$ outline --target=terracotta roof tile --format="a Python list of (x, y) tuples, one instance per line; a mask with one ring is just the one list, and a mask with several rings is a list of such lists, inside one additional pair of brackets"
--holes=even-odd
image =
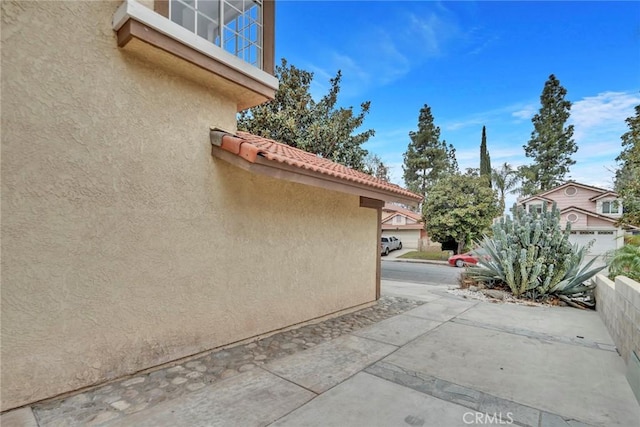
[(256, 156), (260, 156), (268, 160), (283, 163), (293, 167), (300, 168), (343, 180), (352, 182), (385, 192), (394, 193), (419, 202), (422, 197), (399, 186), (358, 171), (308, 152), (262, 137), (257, 136), (246, 132), (238, 131), (236, 137), (230, 136), (224, 136), (221, 148), (239, 156), (252, 163), (256, 161)]

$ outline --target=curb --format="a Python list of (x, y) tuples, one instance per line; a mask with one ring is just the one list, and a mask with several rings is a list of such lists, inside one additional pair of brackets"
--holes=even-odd
[(395, 258), (381, 258), (382, 261), (402, 262), (409, 263), (421, 263), (426, 264), (443, 265), (447, 266), (449, 265), (447, 261), (427, 260), (404, 259)]

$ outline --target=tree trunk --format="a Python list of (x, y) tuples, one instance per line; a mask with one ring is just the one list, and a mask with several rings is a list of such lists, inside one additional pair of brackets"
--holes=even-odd
[(462, 239), (458, 241), (458, 247), (457, 252), (458, 254), (462, 254), (464, 250), (466, 242), (466, 237), (462, 236), (464, 237)]

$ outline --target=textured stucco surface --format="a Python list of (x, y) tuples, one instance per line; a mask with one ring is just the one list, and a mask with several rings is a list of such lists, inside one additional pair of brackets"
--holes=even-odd
[(109, 22), (119, 2), (25, 2), (18, 4), (2, 1), (2, 235), (1, 352), (2, 410), (110, 379), (165, 362), (374, 300), (378, 245), (376, 210), (361, 208), (357, 197), (249, 174), (210, 156), (209, 126), (235, 129), (235, 105), (209, 88), (152, 65), (118, 48)]
[(624, 276), (615, 277), (615, 282), (610, 280), (605, 276), (599, 273), (594, 279), (597, 286), (596, 291), (597, 310), (612, 336), (620, 354), (625, 363), (629, 364), (632, 351), (640, 355), (640, 283)]

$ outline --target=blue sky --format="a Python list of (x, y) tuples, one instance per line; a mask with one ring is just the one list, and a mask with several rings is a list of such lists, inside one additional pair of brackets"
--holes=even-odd
[(404, 1), (307, 1), (281, 0), (276, 5), (276, 59), (283, 57), (299, 68), (314, 72), (313, 94), (317, 97), (327, 92), (329, 79), (340, 69), (343, 74), (340, 105), (358, 107), (362, 101), (371, 100), (371, 111), (362, 127), (375, 129), (377, 135), (364, 146), (391, 167), (392, 182), (402, 185), (402, 156), (409, 142), (408, 132), (416, 129), (419, 110), (425, 103), (430, 106), (442, 138), (455, 146), (460, 167), (478, 167), (482, 125), (486, 125), (488, 146), (493, 168), (505, 162), (515, 166), (529, 163), (522, 147), (528, 141), (532, 129), (531, 118), (540, 107), (539, 98), (549, 74), (554, 74), (568, 91), (567, 98), (573, 103), (571, 121), (575, 126), (574, 138), (579, 147), (569, 178), (591, 185), (611, 188), (616, 157), (621, 151), (620, 135), (627, 130), (624, 120), (633, 114), (634, 105), (640, 104), (640, 2), (510, 2), (466, 1), (462, 2)]

